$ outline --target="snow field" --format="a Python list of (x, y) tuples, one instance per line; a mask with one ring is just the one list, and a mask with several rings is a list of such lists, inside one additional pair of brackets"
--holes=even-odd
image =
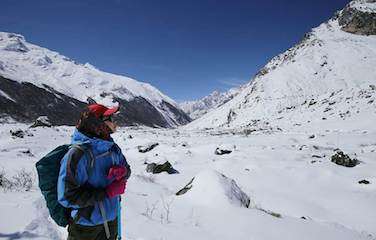
[[(277, 132), (266, 134), (257, 132), (248, 136), (232, 135), (222, 135), (212, 136), (213, 132), (188, 132), (181, 130), (166, 130), (121, 128), (114, 136), (132, 167), (132, 176), (128, 183), (126, 192), (122, 202), (123, 210), (123, 237), (133, 240), (150, 239), (251, 239), (368, 239), (376, 239), (376, 209), (374, 204), (376, 199), (376, 175), (374, 170), (376, 166), (376, 131), (360, 132), (347, 131), (339, 132), (314, 132), (314, 138), (305, 132), (283, 133)], [(67, 236), (65, 229), (59, 228), (49, 219), (42, 197), (36, 184), (30, 191), (0, 191), (0, 226), (0, 236), (10, 236), (25, 239), (63, 239)], [(41, 128), (27, 130), (35, 136), (12, 139), (8, 131), (19, 128), (26, 129), (26, 125), (16, 124), (7, 124), (0, 127), (0, 164), (9, 178), (21, 168), (36, 174), (34, 164), (38, 159), (58, 145), (69, 142), (73, 127)], [(354, 168), (341, 167), (329, 161), (334, 148), (338, 148), (363, 162)], [(170, 175), (163, 173), (155, 175), (145, 172), (145, 162), (161, 162), (168, 161), (181, 173)], [(242, 207), (231, 189), (233, 178), (235, 185), (250, 198), (250, 208)], [(158, 146), (150, 152), (139, 154), (137, 146), (158, 141)], [(214, 150), (220, 145), (232, 147), (233, 153), (225, 155), (215, 155)], [(175, 193), (184, 187), (194, 177), (192, 188), (182, 195), (176, 197)], [(357, 183), (363, 179), (370, 181), (368, 185)], [(33, 156), (23, 153), (25, 148), (29, 149)]]

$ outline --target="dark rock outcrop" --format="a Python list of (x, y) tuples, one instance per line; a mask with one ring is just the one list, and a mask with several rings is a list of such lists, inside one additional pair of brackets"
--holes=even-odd
[(182, 195), (184, 194), (192, 188), (192, 184), (194, 180), (194, 178), (192, 178), (185, 186), (176, 193), (177, 196)]
[(358, 182), (360, 184), (369, 184), (371, 183), (367, 180), (364, 179)]
[(174, 114), (176, 121), (172, 119), (170, 120), (176, 123), (178, 125), (183, 125), (188, 123), (192, 121), (188, 114), (187, 114), (182, 110), (165, 101), (162, 101), (160, 104), (161, 109), (165, 110), (163, 111), (168, 111)]
[(159, 145), (159, 143), (151, 143), (145, 146), (139, 146), (137, 147), (139, 152), (141, 153), (145, 153), (150, 151), (154, 149), (155, 147)]
[(15, 130), (10, 130), (10, 133), (12, 137), (24, 138), (25, 134), (26, 134), (23, 130), (19, 129)]
[(219, 155), (230, 154), (232, 151), (233, 150), (221, 149), (217, 147), (214, 153), (217, 155)]
[(347, 167), (354, 167), (360, 163), (357, 159), (351, 159), (348, 155), (343, 153), (343, 152), (339, 150), (331, 157), (331, 161), (339, 165)]
[(166, 161), (166, 162), (162, 164), (152, 163), (148, 163), (146, 167), (146, 171), (151, 173), (156, 174), (164, 172), (166, 172), (169, 174), (175, 174), (180, 173), (175, 169), (173, 168), (170, 162)]
[[(343, 31), (356, 34), (363, 35), (376, 35), (376, 13), (372, 12), (364, 12), (352, 7), (351, 8), (351, 3), (346, 6), (339, 16), (338, 21)], [(375, 0), (368, 0), (367, 3), (372, 3), (376, 2)]]

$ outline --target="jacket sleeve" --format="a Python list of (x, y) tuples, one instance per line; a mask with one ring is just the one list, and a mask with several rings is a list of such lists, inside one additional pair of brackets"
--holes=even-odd
[(86, 207), (93, 206), (99, 201), (102, 201), (106, 196), (105, 189), (92, 187), (87, 181), (88, 179), (88, 165), (90, 161), (87, 156), (83, 151), (76, 149), (71, 149), (64, 157), (61, 163), (60, 171), (58, 181), (58, 199), (59, 203), (65, 207), (77, 209)]

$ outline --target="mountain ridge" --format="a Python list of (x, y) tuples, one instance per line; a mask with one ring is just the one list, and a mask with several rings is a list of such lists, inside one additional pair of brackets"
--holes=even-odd
[[(217, 109), (210, 112), (199, 119), (187, 125), (187, 129), (230, 128), (282, 129), (291, 128), (294, 124), (298, 126), (314, 124), (322, 128), (331, 121), (343, 120), (342, 116), (349, 112), (354, 122), (368, 115), (375, 116), (374, 104), (375, 94), (373, 87), (376, 83), (376, 72), (374, 68), (376, 64), (376, 39), (374, 35), (350, 33), (346, 31), (346, 25), (340, 25), (339, 20), (353, 5), (360, 6), (366, 2), (369, 10), (371, 5), (376, 9), (374, 1), (353, 1), (341, 11), (337, 13), (328, 21), (315, 28), (311, 32), (306, 34), (301, 42), (270, 60), (255, 76), (250, 84), (245, 88), (233, 99)], [(349, 16), (348, 24), (355, 20), (359, 15)], [(374, 22), (366, 22), (371, 25), (376, 23), (376, 17)], [(364, 28), (363, 24), (358, 28)]]
[[(25, 38), (21, 35), (13, 33), (0, 32), (0, 75), (5, 79), (12, 80), (18, 83), (28, 82), (34, 85), (49, 92), (56, 92), (84, 103), (91, 99), (99, 103), (107, 105), (116, 105), (121, 101), (123, 104), (123, 110), (133, 111), (127, 119), (131, 122), (123, 121), (119, 122), (126, 125), (143, 124), (148, 126), (165, 127), (174, 127), (188, 123), (190, 119), (179, 107), (177, 103), (154, 87), (147, 83), (137, 81), (131, 78), (104, 72), (87, 63), (85, 64), (80, 64), (69, 58), (54, 51), (26, 42)], [(18, 111), (5, 111), (3, 106), (1, 113), (3, 115), (7, 114), (16, 119), (28, 120), (24, 117), (16, 116)], [(0, 97), (10, 100), (6, 96), (15, 95), (11, 91), (0, 88), (3, 93)], [(131, 104), (134, 102), (142, 103), (139, 111), (135, 111), (137, 104)], [(146, 116), (141, 109), (145, 112), (153, 115)], [(47, 116), (49, 112), (45, 111)], [(39, 111), (38, 114), (44, 113)], [(124, 113), (124, 118), (127, 118)]]
[(229, 101), (233, 98), (240, 92), (243, 87), (244, 86), (239, 86), (241, 87), (236, 87), (232, 88), (227, 91), (224, 92), (214, 91), (208, 95), (200, 99), (191, 101), (185, 101), (179, 104), (180, 108), (184, 111), (189, 115), (191, 119), (195, 119), (199, 118), (207, 113), (213, 109), (217, 108), (222, 105)]

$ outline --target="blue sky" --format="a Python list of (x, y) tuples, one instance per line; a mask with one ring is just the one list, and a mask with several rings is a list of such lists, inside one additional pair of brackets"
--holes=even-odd
[(177, 101), (190, 100), (200, 98), (215, 90), (224, 91), (231, 87), (247, 82), (272, 57), (297, 43), (307, 31), (330, 18), (336, 10), (343, 8), (348, 0), (259, 0), (194, 0), (188, 1), (172, 0), (46, 0), (1, 0), (0, 31), (16, 32), (24, 35), (28, 41), (59, 52), (81, 63), (88, 62), (102, 70), (131, 77), (141, 81), (150, 83)]

